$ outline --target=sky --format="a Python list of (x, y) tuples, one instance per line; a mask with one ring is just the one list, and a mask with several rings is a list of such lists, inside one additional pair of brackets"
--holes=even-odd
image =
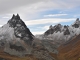
[(54, 26), (55, 25), (61, 23), (59, 24), (66, 25), (70, 25), (77, 19), (75, 18), (80, 18), (80, 0), (0, 0), (0, 26), (1, 26), (7, 23), (7, 21), (11, 18), (13, 14), (17, 14), (18, 13), (23, 21), (24, 21), (27, 26), (34, 35), (38, 34), (42, 34), (47, 30), (48, 30), (50, 25)]

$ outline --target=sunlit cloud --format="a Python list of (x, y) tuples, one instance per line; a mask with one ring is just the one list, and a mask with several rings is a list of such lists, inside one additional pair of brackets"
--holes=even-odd
[(74, 18), (66, 19), (54, 18), (49, 18), (45, 19), (41, 19), (35, 20), (26, 21), (24, 22), (28, 25), (32, 25), (43, 24), (52, 23), (56, 23), (67, 22), (74, 21), (76, 19)]
[[(80, 0), (73, 0), (75, 1), (71, 0), (7, 0), (3, 1), (5, 0), (0, 0), (0, 25), (2, 25), (6, 24), (9, 19), (11, 18), (12, 14), (17, 14), (18, 13), (23, 21), (27, 24), (26, 25), (30, 26), (33, 25), (48, 24), (49, 22), (49, 24), (53, 23), (53, 24), (68, 22), (74, 21), (76, 18), (76, 17), (80, 17), (76, 15), (80, 13), (77, 11), (76, 10), (79, 10), (75, 8), (80, 6)], [(73, 11), (71, 10), (75, 10), (77, 12), (79, 13), (77, 13), (72, 17), (71, 18), (70, 13)], [(48, 29), (48, 25), (44, 25), (42, 29)], [(45, 11), (51, 11), (49, 10), (54, 10), (52, 12), (52, 13), (47, 12)], [(55, 12), (56, 13), (53, 13), (54, 11), (55, 10), (58, 10), (58, 13)], [(66, 12), (64, 12), (64, 10), (68, 11), (68, 13)], [(38, 27), (38, 29), (36, 28), (39, 32), (40, 31)], [(38, 33), (40, 33), (36, 31), (34, 34), (37, 32)], [(42, 14), (44, 15), (39, 15)], [(67, 19), (66, 17), (67, 15)], [(33, 30), (32, 32), (34, 32)]]
[(64, 16), (69, 15), (67, 14), (50, 14), (48, 15), (44, 15), (44, 17), (53, 17)]

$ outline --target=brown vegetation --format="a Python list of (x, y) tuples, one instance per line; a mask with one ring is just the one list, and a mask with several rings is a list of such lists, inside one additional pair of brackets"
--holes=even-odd
[(57, 56), (58, 60), (79, 60), (80, 56), (80, 35), (71, 40), (67, 42), (61, 46), (60, 46), (58, 50), (59, 50), (59, 54)]

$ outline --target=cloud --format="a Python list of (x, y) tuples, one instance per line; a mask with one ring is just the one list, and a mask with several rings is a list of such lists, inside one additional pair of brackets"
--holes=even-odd
[(69, 15), (67, 14), (50, 14), (48, 15), (44, 15), (44, 17), (53, 17), (64, 16)]
[(54, 18), (48, 18), (46, 19), (41, 19), (33, 20), (25, 21), (26, 25), (34, 25), (41, 24), (54, 23), (58, 23), (65, 22), (69, 22), (75, 20), (75, 18), (66, 19)]
[(45, 30), (49, 29), (49, 26), (45, 26), (41, 29), (45, 29)]
[(12, 10), (16, 10), (15, 9), (23, 6), (27, 6), (31, 4), (36, 3), (40, 1), (43, 1), (41, 0), (33, 0), (35, 1), (31, 0), (0, 0), (0, 13), (6, 13), (11, 12), (12, 14)]
[(37, 32), (31, 32), (35, 35), (40, 34), (42, 34), (46, 31), (37, 31), (39, 32), (35, 31)]
[(3, 26), (1, 25), (0, 25), (1, 28)]
[[(52, 9), (70, 9), (80, 5), (78, 2), (80, 1), (74, 1), (70, 0), (74, 3), (70, 3), (70, 1), (68, 0), (62, 1), (64, 0), (53, 0), (55, 1), (51, 0), (37, 0), (39, 1), (35, 2), (35, 0), (34, 1), (35, 3), (30, 3), (29, 1), (28, 5), (26, 2), (26, 5), (22, 5), (21, 7), (21, 5), (18, 7), (17, 8), (15, 7), (16, 8), (11, 10), (14, 10), (12, 11), (16, 13), (17, 12), (21, 13), (25, 13), (29, 14), (38, 12)], [(32, 2), (32, 1), (31, 0), (31, 2)], [(67, 3), (66, 4), (66, 2), (67, 2)], [(75, 4), (75, 2), (76, 2), (76, 3)], [(77, 5), (77, 3), (78, 3), (78, 4)]]
[(80, 2), (79, 4), (80, 0), (74, 0), (76, 1), (70, 0), (64, 0), (66, 1), (62, 0), (0, 0), (0, 15), (4, 15), (4, 18), (6, 14), (14, 14), (12, 13), (17, 14), (18, 12), (23, 19), (24, 20), (29, 20), (33, 18), (38, 17), (39, 13), (41, 13), (41, 11), (44, 11), (54, 9), (52, 10), (59, 9), (64, 9), (62, 10), (66, 9), (64, 10), (68, 9), (67, 10), (75, 7), (80, 6)]
[(74, 0), (76, 1), (70, 0), (0, 0), (0, 14), (7, 14), (12, 13), (10, 14), (16, 13), (20, 13), (22, 15), (23, 13), (24, 17), (26, 14), (28, 17), (27, 18), (30, 16), (27, 15), (31, 14), (32, 16), (32, 13), (34, 17), (34, 13), (36, 16), (36, 12), (38, 12), (52, 9), (70, 9), (75, 7), (80, 6), (79, 1), (80, 3), (80, 0)]
[(3, 17), (1, 18), (9, 19), (11, 17)]
[(78, 14), (73, 16), (76, 18), (80, 17), (80, 14)]

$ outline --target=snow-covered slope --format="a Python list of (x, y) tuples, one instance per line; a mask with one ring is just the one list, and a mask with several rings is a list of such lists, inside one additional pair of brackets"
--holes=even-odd
[(78, 17), (75, 22), (71, 25), (70, 26), (66, 25), (68, 26), (64, 25), (64, 26), (60, 24), (58, 24), (54, 26), (51, 25), (49, 28), (44, 34), (36, 36), (36, 38), (38, 38), (42, 40), (44, 40), (44, 39), (58, 41), (59, 42), (64, 41), (64, 42), (71, 39), (75, 36), (80, 34), (80, 22)]
[(19, 15), (17, 13), (16, 17), (14, 14), (13, 16), (8, 22), (7, 24), (3, 25), (0, 29), (0, 50), (1, 48), (5, 51), (4, 52), (8, 53), (12, 55), (23, 56), (26, 54), (29, 54), (31, 52), (31, 48), (30, 47), (32, 43), (33, 39), (33, 35), (30, 31), (22, 20), (21, 20)]

